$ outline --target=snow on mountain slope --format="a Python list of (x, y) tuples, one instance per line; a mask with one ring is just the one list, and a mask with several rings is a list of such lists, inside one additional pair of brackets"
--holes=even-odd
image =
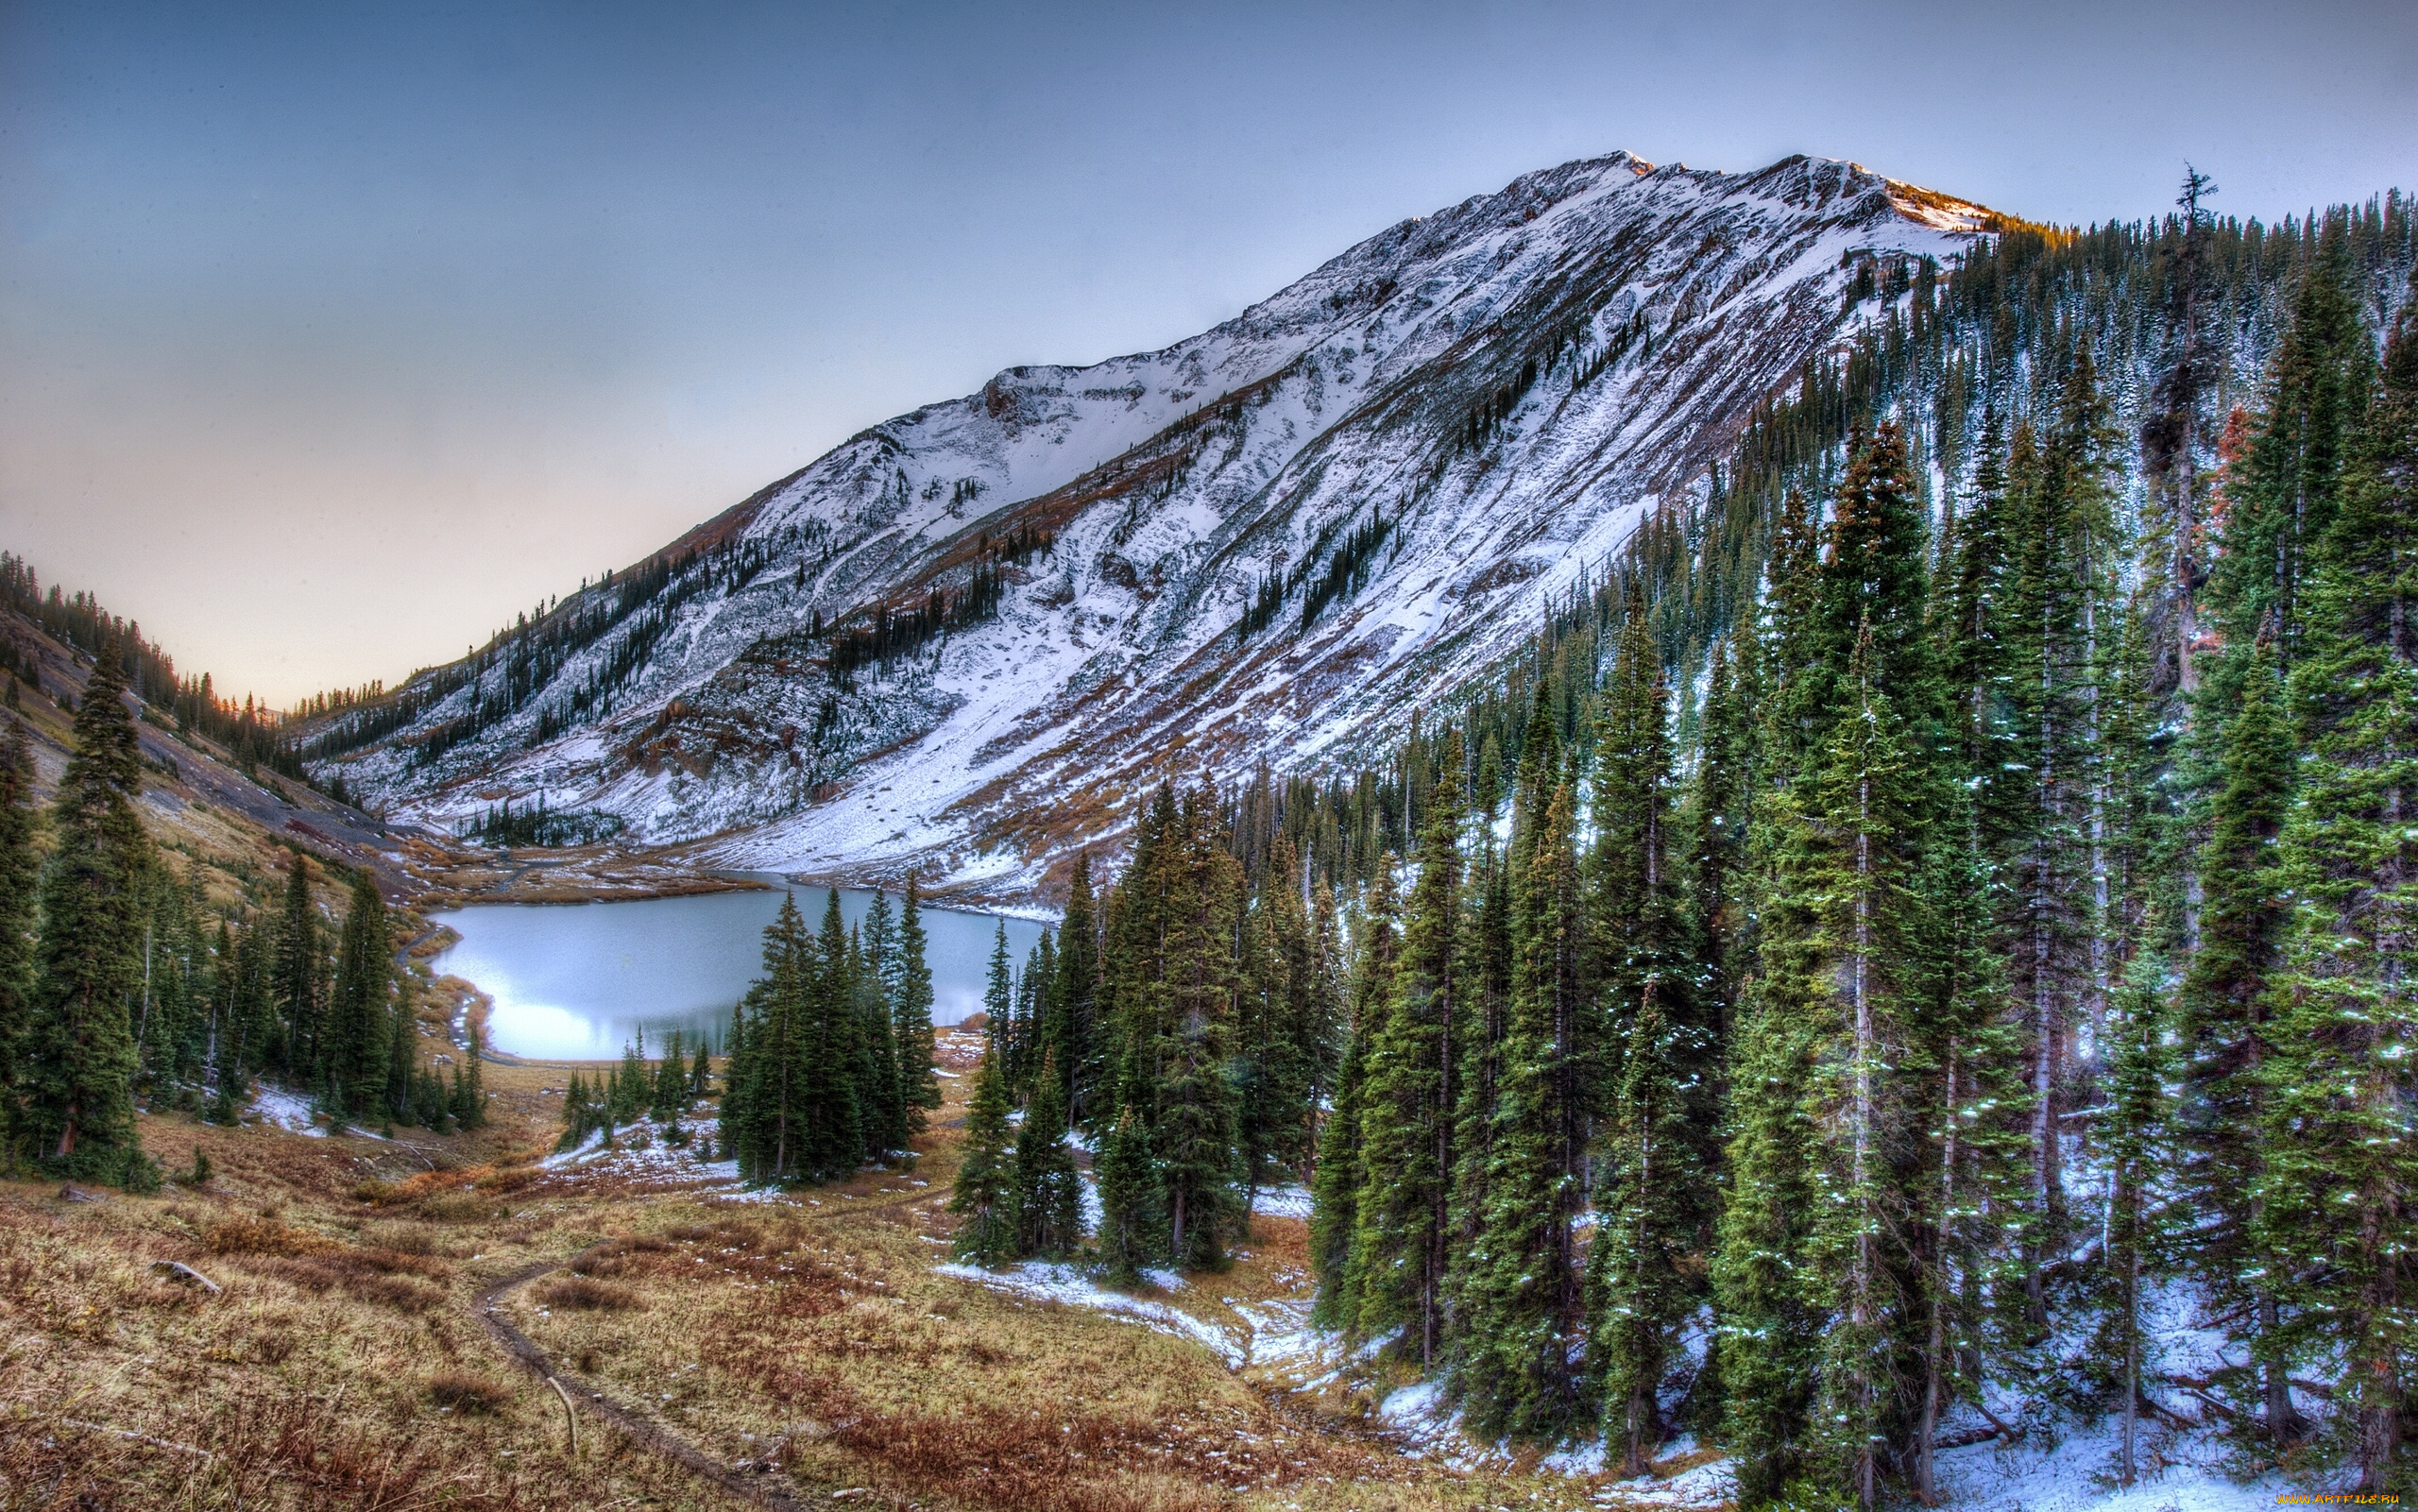
[[(629, 582), (569, 598), (532, 633), (580, 622), (553, 659), (514, 642), (415, 681), (410, 722), (343, 762), (348, 783), (409, 816), (455, 824), (501, 799), (612, 814), (646, 843), (690, 842), (728, 864), (888, 875), (916, 863), (997, 892), (1029, 890), (1071, 845), (1115, 833), (1162, 775), (1307, 766), (1370, 747), (1517, 642), (1556, 595), (1618, 546), (1657, 501), (1694, 486), (1761, 399), (1845, 333), (1844, 297), (1857, 259), (1955, 255), (1991, 223), (1985, 211), (1842, 163), (1796, 157), (1749, 176), (1699, 172), (1616, 155), (1555, 168), (1374, 236), (1231, 321), (1173, 348), (1083, 367), (1013, 367), (973, 395), (874, 426), (690, 536), (703, 549), (634, 609)], [(960, 595), (952, 629), (884, 661), (835, 669), (828, 628), (945, 607)]]

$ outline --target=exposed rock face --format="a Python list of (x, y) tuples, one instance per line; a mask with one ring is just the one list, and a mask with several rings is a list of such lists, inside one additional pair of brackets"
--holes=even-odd
[[(1951, 257), (1990, 223), (1986, 212), (1834, 161), (1792, 159), (1751, 176), (1701, 173), (1615, 155), (1553, 169), (1373, 237), (1230, 322), (1167, 349), (1078, 368), (1014, 367), (972, 395), (873, 427), (690, 535), (703, 551), (635, 609), (594, 588), (547, 618), (589, 617), (553, 658), (512, 651), (429, 675), (411, 722), (344, 763), (349, 783), (423, 819), (455, 824), (500, 798), (611, 813), (646, 842), (700, 841), (725, 862), (883, 875), (915, 864), (1014, 892), (1072, 843), (1114, 833), (1162, 773), (1304, 767), (1369, 748), (1509, 647), (1660, 501), (1695, 487), (1759, 402), (1873, 308), (1847, 309), (1852, 262), (1872, 256)], [(824, 625), (870, 632), (885, 617), (895, 655), (845, 670)], [(945, 634), (916, 639), (915, 614), (952, 621)]]

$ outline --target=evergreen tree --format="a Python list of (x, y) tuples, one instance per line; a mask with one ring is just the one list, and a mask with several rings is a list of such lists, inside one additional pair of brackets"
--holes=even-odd
[(1414, 1349), (1422, 1365), (1433, 1363), (1443, 1341), (1445, 1282), (1450, 1259), (1454, 1027), (1460, 882), (1457, 739), (1448, 736), (1445, 770), (1456, 777), (1432, 793), (1394, 974), (1394, 994), (1370, 1041), (1363, 1081), (1362, 1187), (1357, 1200), (1353, 1281), (1359, 1297), (1355, 1333), (1373, 1338), (1402, 1328), (1405, 1352)]
[(1158, 1112), (1151, 1141), (1165, 1188), (1169, 1252), (1179, 1264), (1193, 1268), (1223, 1268), (1227, 1238), (1241, 1215), (1235, 1183), (1237, 1112), (1229, 1069), (1236, 983), (1232, 948), (1242, 903), (1240, 867), (1218, 834), (1217, 794), (1205, 785), (1185, 794), (1178, 809), (1176, 830), (1165, 854), (1164, 921), (1166, 926), (1157, 965), (1165, 1011), (1158, 1024)]
[(455, 1068), (449, 1111), (462, 1130), (473, 1130), (486, 1125), (485, 1101), (480, 1066), (484, 1056), (484, 1033), (474, 1026), (468, 1030), (463, 1060)]
[(850, 949), (837, 890), (830, 889), (805, 984), (807, 1017), (795, 1066), (805, 1131), (800, 1149), (800, 1171), (809, 1179), (822, 1181), (847, 1174), (862, 1164), (866, 1148), (856, 1079), (865, 1071), (858, 1042), (859, 1018), (850, 971)]
[(2287, 915), (2278, 842), (2290, 801), (2295, 763), (2292, 732), (2284, 711), (2273, 637), (2266, 636), (2237, 685), (2242, 701), (2224, 730), (2223, 786), (2213, 803), (2213, 830), (2199, 865), (2205, 889), (2200, 948), (2182, 985), (2181, 1012), (2185, 1053), (2184, 1179), (2203, 1216), (2193, 1258), (2213, 1296), (2230, 1309), (2247, 1307), (2256, 1317), (2256, 1343), (2266, 1379), (2262, 1408), (2268, 1433), (2278, 1441), (2290, 1436), (2294, 1419), (2276, 1336), (2280, 1324), (2272, 1267), (2256, 1238), (2256, 1207), (2263, 1161), (2259, 1141), (2267, 1084), (2261, 1069), (2275, 1048), (2271, 990), (2279, 963)]
[(892, 1009), (901, 1082), (900, 1099), (907, 1111), (910, 1136), (922, 1133), (927, 1113), (943, 1105), (937, 1075), (931, 1011), (933, 1002), (931, 976), (927, 960), (927, 937), (921, 925), (917, 876), (910, 873), (897, 930), (896, 966), (884, 979), (891, 982)]
[(23, 725), (12, 719), (0, 744), (0, 1168), (12, 1164), (24, 1052), (28, 1032), (33, 964), (36, 889), (40, 869), (35, 841), (37, 819), (32, 791), (34, 766)]
[(1064, 1078), (1064, 1099), (1072, 1124), (1081, 1125), (1089, 1122), (1089, 1099), (1102, 1074), (1096, 1062), (1097, 1016), (1099, 966), (1099, 948), (1089, 856), (1079, 852), (1074, 860), (1065, 911), (1058, 938), (1058, 977), (1051, 994), (1052, 1016), (1046, 1039)]
[[(1567, 1436), (1579, 1414), (1578, 1384), (1569, 1365), (1582, 1313), (1573, 1231), (1583, 1191), (1584, 1115), (1573, 1103), (1573, 1034), (1582, 1005), (1578, 973), (1586, 943), (1575, 834), (1575, 793), (1567, 780), (1543, 792), (1532, 785), (1555, 780), (1547, 762), (1524, 763), (1515, 810), (1508, 1013), (1498, 1053), (1495, 1088), (1484, 1113), (1484, 1169), (1463, 1202), (1472, 1207), (1472, 1241), (1456, 1266), (1456, 1383), (1476, 1427), (1489, 1434), (1546, 1442)], [(1464, 1147), (1465, 1163), (1481, 1158)]]
[(1324, 1327), (1341, 1327), (1358, 1317), (1358, 1296), (1351, 1266), (1356, 1230), (1356, 1199), (1368, 1177), (1361, 1154), (1365, 1045), (1392, 998), (1398, 906), (1389, 859), (1376, 871), (1357, 929), (1358, 958), (1353, 974), (1343, 1059), (1336, 1079), (1333, 1105), (1322, 1129), (1314, 1182), (1309, 1238), (1311, 1261), (1319, 1284), (1314, 1318)]
[(1114, 1283), (1130, 1284), (1138, 1280), (1141, 1266), (1155, 1256), (1153, 1238), (1159, 1227), (1154, 1203), (1159, 1181), (1149, 1149), (1149, 1130), (1132, 1102), (1121, 1103), (1115, 1119), (1098, 1137), (1095, 1163), (1102, 1216), (1097, 1243), (1100, 1261)]
[(324, 1064), (332, 1100), (340, 1112), (366, 1119), (378, 1108), (387, 1082), (389, 1050), (393, 1038), (389, 999), (392, 969), (384, 904), (367, 869), (357, 872), (339, 947), (336, 977), (325, 1032)]
[(120, 646), (112, 639), (97, 657), (74, 721), (74, 753), (59, 785), (51, 823), (56, 845), (42, 880), (35, 984), (21, 1062), (25, 1125), (44, 1163), (76, 1177), (143, 1184), (151, 1170), (135, 1134), (130, 1082), (136, 1061), (129, 1007), (140, 986), (142, 939), (138, 905), (145, 875), (155, 862), (133, 804), (140, 788), (140, 756), (134, 726), (125, 707)]
[(996, 1053), (995, 1038), (993, 1052), (986, 1054), (979, 1071), (965, 1124), (964, 1150), (949, 1208), (962, 1218), (952, 1245), (958, 1262), (991, 1267), (1007, 1264), (1017, 1258), (1019, 1216), (1016, 1207), (1016, 1176), (1009, 1119), (1011, 1109), (1002, 1057)]
[(2271, 1373), (2293, 1356), (2334, 1370), (2342, 1456), (2358, 1467), (2359, 1491), (2408, 1495), (2418, 1483), (2418, 1455), (2408, 1443), (2410, 1393), (2418, 1385), (2418, 1284), (2409, 1239), (2418, 1224), (2418, 1148), (2410, 1115), (2418, 1104), (2418, 1021), (2410, 987), (2418, 978), (2418, 854), (2409, 819), (2418, 802), (2418, 633), (2410, 610), (2418, 592), (2418, 308), (2405, 304), (2386, 350), (2379, 391), (2356, 441), (2339, 512), (2323, 538), (2307, 595), (2307, 654), (2290, 684), (2304, 750), (2300, 800), (2282, 834), (2281, 881), (2300, 905), (2290, 920), (2278, 978), (2272, 1057), (2259, 1068), (2263, 1148), (2255, 1216), (2259, 1252), (2275, 1265), (2290, 1309), (2269, 1355)]
[(1073, 1254), (1081, 1243), (1081, 1183), (1066, 1136), (1066, 1121), (1060, 1090), (1064, 1082), (1051, 1053), (1044, 1056), (1034, 1097), (1017, 1132), (1013, 1157), (1018, 1252), (1056, 1259)]
[(289, 851), (290, 863), (282, 910), (277, 931), (271, 986), (273, 1000), (284, 1022), (282, 1062), (289, 1076), (314, 1092), (322, 1085), (325, 1059), (320, 926), (311, 899), (308, 859), (298, 847)]

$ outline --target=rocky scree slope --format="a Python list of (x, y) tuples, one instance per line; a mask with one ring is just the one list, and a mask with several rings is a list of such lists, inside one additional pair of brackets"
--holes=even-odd
[(607, 585), (586, 590), (467, 661), (421, 674), (383, 705), (348, 711), (314, 734), (352, 789), (403, 817), (456, 826), (501, 801), (593, 816), (635, 841), (682, 845), (721, 863), (894, 877), (909, 866), (996, 895), (1046, 888), (1052, 861), (1123, 828), (1162, 774), (1298, 769), (1371, 750), (1510, 647), (1658, 503), (1695, 490), (1758, 403), (1879, 309), (1847, 299), (1859, 262), (1955, 255), (1997, 223), (1987, 211), (1835, 161), (1794, 157), (1752, 175), (1706, 173), (1616, 154), (1555, 168), (1374, 236), (1229, 322), (1164, 350), (1079, 367), (1013, 367), (964, 399), (927, 407), (865, 431)]

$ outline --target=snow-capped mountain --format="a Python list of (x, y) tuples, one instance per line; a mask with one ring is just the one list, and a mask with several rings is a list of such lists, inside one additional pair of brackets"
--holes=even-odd
[(343, 715), (330, 750), (358, 743), (370, 719), (392, 728), (339, 763), (349, 786), (403, 816), (454, 825), (502, 800), (610, 817), (640, 842), (694, 842), (724, 864), (889, 875), (912, 863), (1000, 892), (1030, 887), (1071, 845), (1115, 833), (1162, 774), (1300, 769), (1371, 747), (1502, 654), (1660, 501), (1697, 487), (1756, 405), (1872, 310), (1846, 297), (1859, 261), (1953, 256), (1993, 222), (1984, 210), (1835, 161), (1793, 158), (1753, 175), (1706, 173), (1615, 155), (1558, 167), (1376, 235), (1221, 326), (1166, 349), (1081, 367), (1013, 367), (971, 395), (870, 428), (613, 583), (586, 591), (477, 658), (416, 678), (395, 705)]

